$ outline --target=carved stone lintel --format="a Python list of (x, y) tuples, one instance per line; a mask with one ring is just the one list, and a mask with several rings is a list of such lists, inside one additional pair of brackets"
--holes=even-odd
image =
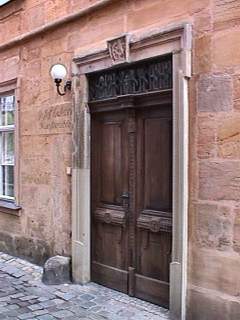
[(111, 57), (112, 63), (115, 64), (126, 62), (130, 61), (129, 60), (129, 43), (127, 35), (125, 35), (108, 41), (107, 43), (110, 57)]
[(145, 62), (132, 65), (129, 68), (123, 67), (116, 68), (112, 70), (90, 74), (88, 75), (89, 85), (89, 98), (91, 102), (111, 98), (138, 94), (142, 94), (164, 90), (168, 90), (172, 88), (172, 56), (167, 56)]
[(138, 228), (145, 229), (155, 233), (162, 231), (165, 232), (171, 232), (172, 230), (172, 220), (171, 218), (151, 216), (145, 215), (140, 215), (140, 217), (138, 219), (137, 224)]
[(103, 208), (97, 208), (94, 213), (94, 218), (99, 221), (103, 223), (110, 224), (120, 225), (125, 226), (126, 220), (125, 216), (125, 212), (111, 209)]

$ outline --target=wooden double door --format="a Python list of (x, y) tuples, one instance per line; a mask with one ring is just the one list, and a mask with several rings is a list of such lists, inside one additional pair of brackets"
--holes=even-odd
[(169, 267), (171, 259), (172, 235), (172, 104), (171, 91), (163, 94), (157, 94), (145, 97), (137, 97), (118, 99), (108, 102), (98, 102), (91, 105), (92, 120), (91, 139), (92, 156), (91, 169), (91, 211), (92, 253), (91, 272), (92, 280), (103, 285), (126, 293), (130, 295), (167, 307), (169, 302)]

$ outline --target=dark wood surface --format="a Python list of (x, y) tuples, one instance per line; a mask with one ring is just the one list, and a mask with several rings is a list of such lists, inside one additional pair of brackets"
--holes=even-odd
[(104, 285), (154, 303), (167, 307), (169, 302), (169, 266), (171, 259), (172, 229), (172, 106), (171, 89), (167, 92), (139, 97), (131, 96), (104, 102), (105, 101), (90, 104), (90, 109), (92, 113), (91, 149), (92, 155), (91, 197), (92, 253), (92, 280)]

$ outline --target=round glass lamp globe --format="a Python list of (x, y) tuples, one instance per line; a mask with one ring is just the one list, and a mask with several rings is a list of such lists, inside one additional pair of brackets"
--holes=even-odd
[(50, 72), (51, 75), (54, 80), (57, 79), (61, 79), (61, 80), (66, 76), (67, 72), (66, 67), (64, 65), (60, 64), (56, 64), (52, 66)]

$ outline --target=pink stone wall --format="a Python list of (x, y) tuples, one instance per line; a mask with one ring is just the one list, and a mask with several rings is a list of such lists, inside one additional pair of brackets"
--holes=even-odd
[[(70, 254), (71, 210), (71, 197), (70, 178), (66, 173), (66, 168), (71, 165), (71, 96), (59, 97), (56, 93), (49, 74), (49, 68), (53, 63), (62, 62), (70, 69), (73, 56), (80, 48), (86, 50), (96, 46), (100, 42), (126, 32), (189, 21), (193, 26), (193, 71), (189, 86), (190, 115), (189, 220), (188, 310), (188, 319), (198, 320), (234, 320), (240, 319), (240, 234), (240, 40), (240, 0), (171, 0), (123, 0), (114, 2), (106, 8), (81, 18), (77, 21), (63, 26), (51, 32), (43, 34), (27, 42), (0, 52), (0, 84), (15, 77), (20, 80), (19, 128), (20, 132), (20, 180), (19, 185), (20, 203), (23, 208), (21, 217), (13, 217), (0, 212), (0, 249), (11, 250), (39, 261), (52, 254)], [(0, 9), (0, 44), (8, 41), (18, 35), (23, 34), (82, 8), (87, 7), (98, 1), (84, 0), (56, 1), (16, 0)]]

